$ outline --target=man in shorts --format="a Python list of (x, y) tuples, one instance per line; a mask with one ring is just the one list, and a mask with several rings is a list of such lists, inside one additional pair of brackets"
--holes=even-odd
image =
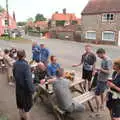
[(81, 62), (78, 64), (73, 65), (73, 67), (77, 67), (81, 65), (83, 65), (82, 73), (82, 77), (85, 81), (85, 88), (87, 91), (87, 87), (88, 85), (88, 90), (90, 90), (91, 86), (91, 84), (92, 76), (95, 70), (96, 57), (94, 53), (92, 51), (91, 45), (86, 45), (85, 48), (85, 52), (82, 56)]
[[(98, 72), (97, 84), (95, 93), (96, 97), (97, 109), (99, 111), (101, 107), (103, 109), (105, 105), (105, 91), (107, 88), (107, 84), (106, 84), (112, 69), (112, 63), (111, 59), (107, 56), (105, 50), (103, 48), (99, 48), (96, 53), (99, 58), (102, 59), (101, 64), (101, 68), (97, 70)], [(99, 97), (101, 98), (101, 104), (100, 106)]]

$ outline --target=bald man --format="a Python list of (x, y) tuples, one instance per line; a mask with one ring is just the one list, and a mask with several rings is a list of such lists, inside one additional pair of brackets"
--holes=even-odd
[(34, 84), (39, 83), (40, 83), (40, 80), (45, 79), (45, 76), (49, 76), (47, 74), (47, 70), (45, 65), (43, 64), (45, 63), (39, 62), (36, 69), (35, 69), (34, 73), (35, 77), (34, 80)]

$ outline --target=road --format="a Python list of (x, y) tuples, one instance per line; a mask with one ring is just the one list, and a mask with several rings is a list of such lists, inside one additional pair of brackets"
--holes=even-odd
[[(72, 69), (71, 65), (75, 63), (79, 63), (80, 61), (81, 56), (84, 51), (84, 46), (86, 45), (82, 43), (72, 42), (73, 41), (55, 40), (51, 39), (45, 40), (40, 40), (39, 38), (31, 37), (27, 37), (27, 39), (35, 41), (36, 40), (40, 43), (45, 43), (46, 46), (50, 49), (51, 53), (52, 54), (57, 56), (58, 60), (58, 61), (61, 65), (62, 66), (67, 69)], [(2, 111), (7, 114), (7, 115), (9, 118), (9, 120), (16, 120), (18, 119), (18, 115), (16, 110), (15, 101), (14, 90), (8, 87), (7, 82), (7, 81), (3, 80), (6, 78), (0, 76), (1, 77), (0, 82), (0, 96), (4, 96), (2, 97), (0, 97), (0, 111)], [(54, 120), (52, 115), (48, 113), (48, 112), (44, 107), (43, 105), (35, 105), (32, 111), (32, 116), (33, 120)], [(5, 48), (9, 48), (14, 45), (15, 46), (18, 48), (21, 48), (26, 50), (27, 54), (27, 58), (30, 59), (31, 57), (31, 43), (25, 44), (27, 43), (15, 43), (8, 41), (4, 41), (0, 40), (0, 47), (4, 49)], [(120, 47), (101, 45), (92, 45), (92, 47), (95, 53), (96, 49), (97, 49), (101, 47), (104, 48), (107, 52), (107, 53), (112, 59), (119, 58)], [(90, 111), (86, 111), (86, 112), (75, 116), (76, 120), (82, 119), (80, 120), (95, 120), (98, 118), (94, 117), (90, 117), (91, 114)], [(102, 118), (99, 118), (99, 120), (109, 120), (108, 116), (108, 112), (103, 112), (102, 114)], [(74, 70), (81, 71), (81, 69), (79, 68), (77, 68)]]

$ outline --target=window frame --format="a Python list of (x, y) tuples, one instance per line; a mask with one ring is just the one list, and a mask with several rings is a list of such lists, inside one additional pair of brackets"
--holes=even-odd
[(114, 13), (106, 13), (102, 14), (102, 22), (110, 21), (114, 21)]
[[(102, 34), (102, 41), (115, 41), (115, 32), (111, 31), (103, 31)], [(113, 40), (111, 39), (104, 39), (104, 33), (110, 33), (114, 34), (114, 39)]]
[(86, 31), (85, 35), (85, 39), (96, 40), (96, 37), (96, 36), (95, 36), (95, 38), (88, 38), (87, 33), (95, 33), (95, 34), (96, 35), (96, 33), (96, 31)]

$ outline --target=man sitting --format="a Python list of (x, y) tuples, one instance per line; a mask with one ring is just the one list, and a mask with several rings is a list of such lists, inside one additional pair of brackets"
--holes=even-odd
[(34, 71), (34, 84), (39, 83), (40, 83), (40, 80), (45, 79), (45, 78), (47, 75), (47, 70), (44, 64), (45, 63), (39, 62), (35, 70)]
[(47, 71), (49, 76), (52, 77), (56, 77), (56, 72), (60, 67), (61, 66), (57, 63), (57, 59), (56, 56), (51, 56), (50, 61), (51, 59), (51, 62), (48, 66)]
[[(48, 80), (48, 83), (52, 83), (53, 85), (53, 89), (55, 94), (55, 98), (57, 99), (58, 106), (61, 107), (59, 108), (65, 111), (70, 113), (73, 112), (81, 112), (85, 110), (85, 107), (82, 105), (73, 101), (72, 96), (72, 95), (69, 88), (70, 86), (70, 81), (64, 78), (64, 69), (60, 68), (61, 69), (57, 70), (56, 75), (56, 79), (54, 79)], [(46, 80), (42, 81), (40, 82), (42, 83), (46, 82), (44, 81)]]

